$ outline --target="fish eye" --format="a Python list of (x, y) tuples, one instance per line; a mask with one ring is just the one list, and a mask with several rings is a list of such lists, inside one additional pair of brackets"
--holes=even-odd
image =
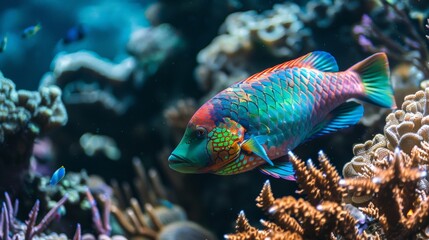
[(195, 131), (195, 133), (196, 137), (200, 139), (204, 137), (205, 137), (206, 133), (206, 129), (202, 127), (197, 127)]

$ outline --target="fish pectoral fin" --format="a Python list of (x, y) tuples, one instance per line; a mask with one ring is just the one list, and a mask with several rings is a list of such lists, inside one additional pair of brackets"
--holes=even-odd
[(340, 129), (346, 128), (357, 123), (363, 115), (363, 106), (358, 103), (353, 101), (349, 101), (344, 103), (336, 108), (327, 115), (325, 119), (315, 126), (314, 127), (308, 136), (306, 140), (307, 141), (323, 135), (337, 131)]
[(295, 181), (294, 172), (295, 174), (292, 163), (288, 162), (279, 162), (281, 163), (277, 163), (273, 166), (268, 166), (260, 167), (260, 171), (265, 174), (271, 176), (275, 178), (281, 178), (286, 180)]
[(251, 138), (243, 142), (240, 147), (241, 147), (241, 149), (245, 151), (254, 153), (255, 154), (263, 159), (272, 166), (275, 164), (269, 159), (269, 158), (265, 150), (262, 145), (263, 144), (266, 142), (267, 138), (267, 136), (254, 136), (256, 137), (251, 137)]

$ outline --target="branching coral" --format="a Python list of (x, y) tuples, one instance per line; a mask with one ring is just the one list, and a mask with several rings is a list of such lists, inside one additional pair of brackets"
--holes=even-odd
[(386, 239), (406, 239), (417, 234), (420, 231), (428, 226), (429, 222), (429, 199), (417, 189), (419, 180), (427, 175), (426, 171), (422, 171), (417, 168), (412, 168), (409, 163), (413, 160), (408, 156), (397, 149), (387, 169), (375, 169), (373, 178), (365, 178), (347, 179), (342, 181), (342, 185), (346, 187), (348, 191), (353, 193), (358, 196), (361, 195), (372, 195), (371, 204), (366, 208), (361, 208), (364, 213), (380, 222)]
[[(311, 162), (306, 165), (290, 153), (289, 158), (293, 165), (296, 172), (296, 177), (302, 193), (306, 194), (307, 200), (295, 198), (291, 196), (275, 199), (272, 194), (270, 185), (267, 180), (257, 200), (257, 205), (270, 217), (271, 221), (261, 221), (265, 229), (259, 230), (249, 225), (244, 213), (240, 213), (236, 225), (236, 234), (225, 235), (227, 239), (260, 239), (264, 238), (279, 239), (406, 239), (423, 235), (425, 230), (429, 228), (429, 202), (425, 192), (418, 190), (419, 181), (427, 175), (426, 171), (421, 170), (415, 166), (411, 157), (397, 149), (385, 169), (375, 168), (371, 177), (367, 178), (350, 178), (340, 180), (338, 173), (323, 154), (319, 155), (321, 170), (315, 168)], [(358, 196), (372, 196), (372, 201), (365, 207), (357, 209), (345, 203), (344, 194), (347, 191)], [(427, 150), (424, 154), (428, 155)]]
[[(93, 203), (87, 196), (88, 187), (95, 196), (105, 196), (104, 199), (111, 199), (112, 195), (112, 191), (110, 187), (99, 178), (92, 176), (88, 176), (86, 172), (83, 169), (80, 173), (72, 172), (68, 172), (60, 182), (53, 186), (49, 185), (50, 176), (41, 177), (32, 173), (30, 177), (26, 178), (26, 186), (25, 188), (30, 196), (26, 195), (25, 197), (40, 200), (40, 211), (47, 211), (53, 208), (58, 200), (67, 194), (67, 200), (60, 209), (59, 213), (63, 216), (50, 226), (50, 230), (63, 232), (69, 235), (73, 233), (74, 230), (69, 227), (65, 228), (62, 226), (68, 226), (75, 225), (78, 220), (82, 229), (85, 232), (92, 228), (93, 224), (91, 220), (91, 212)], [(99, 233), (104, 234), (105, 230)]]
[(1, 212), (0, 216), (0, 239), (8, 240), (17, 239), (21, 240), (22, 239), (28, 240), (35, 239), (48, 239), (51, 237), (57, 239), (68, 239), (64, 234), (57, 235), (59, 234), (44, 235), (43, 233), (51, 223), (57, 216), (59, 208), (64, 204), (67, 199), (67, 196), (65, 196), (59, 201), (55, 205), (40, 221), (36, 226), (36, 222), (39, 211), (39, 201), (36, 201), (30, 213), (27, 221), (25, 221), (25, 224), (19, 221), (16, 217), (18, 210), (18, 202), (17, 200), (13, 206), (9, 195), (5, 192), (5, 197), (6, 201), (3, 203)]
[(342, 198), (345, 192), (345, 188), (339, 184), (340, 177), (338, 173), (335, 169), (329, 162), (325, 155), (321, 152), (319, 158), (321, 169), (316, 169), (310, 161), (307, 165), (292, 154), (289, 155), (289, 159), (293, 165), (296, 172), (296, 178), (301, 190), (300, 192), (306, 194), (307, 200), (301, 198), (297, 199), (291, 196), (275, 199), (272, 194), (270, 185), (267, 180), (260, 194), (256, 199), (258, 208), (260, 208), (270, 217), (271, 221), (260, 221), (265, 228), (264, 230), (258, 230), (250, 226), (242, 212), (237, 219), (236, 234), (225, 235), (227, 239), (260, 239), (264, 238), (281, 239), (327, 239), (331, 238), (356, 239), (363, 239), (363, 235), (359, 234), (356, 227), (357, 221), (343, 203)]

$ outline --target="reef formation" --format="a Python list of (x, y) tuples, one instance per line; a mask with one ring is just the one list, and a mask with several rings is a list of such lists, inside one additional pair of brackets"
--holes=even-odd
[[(4, 202), (0, 216), (0, 239), (28, 238), (39, 239), (180, 239), (184, 236), (214, 239), (227, 231), (237, 210), (247, 207), (249, 195), (256, 194), (254, 187), (266, 178), (257, 173), (221, 178), (214, 176), (177, 174), (169, 169), (166, 160), (173, 146), (178, 143), (190, 117), (203, 102), (230, 84), (266, 68), (314, 50), (330, 51), (345, 66), (376, 51), (385, 51), (389, 57), (396, 100), (403, 107), (393, 113), (376, 109), (367, 112), (363, 123), (337, 134), (313, 141), (294, 150), (297, 155), (306, 157), (317, 149), (328, 149), (332, 165), (322, 153), (318, 170), (311, 162), (304, 163), (294, 157), (299, 178), (302, 198), (292, 196), (275, 199), (271, 192), (285, 194), (294, 190), (293, 183), (265, 184), (257, 204), (268, 215), (263, 231), (251, 226), (241, 213), (237, 222), (237, 233), (228, 235), (232, 240), (255, 237), (319, 239), (336, 237), (340, 239), (387, 239), (404, 238), (427, 239), (426, 207), (429, 179), (423, 175), (427, 167), (429, 134), (426, 102), (427, 90), (408, 96), (402, 105), (404, 96), (426, 87), (428, 83), (428, 55), (425, 24), (429, 13), (427, 1), (323, 0), (290, 1), (218, 0), (163, 0), (138, 2), (94, 0), (90, 3), (75, 1), (63, 4), (24, 0), (22, 5), (0, 0), (0, 35), (9, 37), (7, 48), (0, 51), (0, 70), (10, 79), (0, 76), (0, 194)], [(79, 41), (62, 45), (60, 38), (72, 24), (89, 29)], [(33, 39), (20, 38), (21, 27), (39, 20), (43, 28)], [(62, 164), (68, 170), (64, 179), (55, 186), (48, 186), (50, 174)], [(358, 139), (372, 139), (354, 147), (354, 158), (343, 168), (343, 181), (332, 166), (341, 166), (352, 157), (347, 148)], [(258, 210), (245, 209), (248, 216), (253, 216)], [(380, 205), (385, 202), (391, 203), (391, 209)], [(13, 204), (13, 199), (20, 199), (19, 207)]]
[(243, 212), (240, 213), (236, 223), (236, 234), (225, 235), (227, 239), (248, 239), (263, 238), (282, 239), (286, 238), (299, 239), (427, 239), (429, 228), (429, 200), (427, 196), (429, 189), (427, 169), (429, 156), (429, 144), (427, 140), (427, 122), (429, 111), (429, 89), (405, 97), (402, 107), (387, 116), (383, 135), (379, 134), (364, 144), (357, 144), (353, 149), (356, 156), (343, 167), (344, 180), (321, 151), (319, 154), (320, 169), (316, 168), (310, 159), (306, 164), (290, 152), (289, 159), (294, 166), (296, 179), (300, 189), (297, 193), (305, 195), (305, 199), (301, 198), (297, 199), (291, 196), (274, 199), (268, 180), (257, 199), (257, 206), (263, 210), (269, 217), (270, 221), (260, 220), (265, 229), (259, 230), (250, 225)]

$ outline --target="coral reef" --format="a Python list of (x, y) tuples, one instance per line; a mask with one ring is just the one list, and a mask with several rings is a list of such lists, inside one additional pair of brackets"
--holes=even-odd
[(67, 236), (64, 234), (59, 234), (54, 233), (50, 234), (45, 234), (43, 233), (55, 218), (57, 217), (59, 208), (67, 201), (67, 196), (65, 196), (57, 202), (53, 208), (41, 219), (39, 224), (36, 225), (36, 222), (39, 211), (39, 201), (36, 201), (30, 213), (29, 212), (28, 220), (24, 223), (16, 219), (17, 214), (20, 201), (16, 200), (14, 205), (12, 205), (12, 201), (7, 193), (5, 193), (5, 197), (6, 201), (2, 203), (2, 208), (0, 216), (0, 239), (9, 240), (15, 239), (18, 240), (24, 239), (28, 240), (35, 239), (33, 240), (42, 239), (67, 239)]
[(371, 201), (367, 207), (361, 209), (367, 216), (373, 218), (381, 225), (382, 233), (377, 233), (387, 239), (408, 239), (413, 236), (415, 236), (429, 227), (429, 210), (429, 199), (425, 196), (428, 189), (426, 184), (426, 189), (418, 190), (420, 180), (428, 175), (425, 169), (424, 172), (417, 167), (418, 163), (418, 159), (427, 158), (428, 151), (419, 152), (410, 156), (401, 152), (398, 147), (393, 156), (388, 163), (387, 168), (375, 168), (373, 175), (369, 178), (363, 178), (347, 179), (343, 180), (341, 184), (346, 187), (348, 191), (356, 196), (372, 196)]
[(343, 175), (347, 178), (365, 176), (367, 171), (377, 165), (380, 165), (382, 161), (393, 154), (393, 152), (397, 147), (407, 154), (412, 155), (420, 150), (414, 150), (415, 147), (422, 148), (428, 145), (424, 142), (429, 142), (429, 128), (428, 124), (429, 104), (429, 87), (423, 91), (419, 91), (414, 94), (406, 96), (402, 105), (401, 109), (395, 111), (389, 114), (386, 118), (386, 124), (384, 128), (384, 135), (378, 133), (373, 140), (368, 141), (363, 144), (356, 144), (353, 149), (355, 156), (351, 161), (344, 166), (343, 171)]
[(269, 181), (266, 182), (260, 194), (256, 200), (258, 206), (270, 217), (271, 221), (260, 220), (265, 230), (259, 230), (250, 226), (242, 211), (239, 215), (236, 225), (236, 234), (232, 234), (226, 235), (226, 239), (263, 239), (267, 238), (280, 239), (330, 239), (334, 238), (349, 239), (362, 239), (362, 236), (355, 227), (357, 221), (352, 215), (342, 202), (342, 198), (345, 192), (345, 188), (339, 184), (340, 177), (338, 173), (323, 153), (319, 152), (319, 159), (321, 169), (317, 169), (310, 160), (307, 165), (291, 153), (289, 155), (289, 159), (293, 165), (296, 172), (296, 178), (300, 188), (300, 193), (306, 194), (307, 201), (301, 198), (297, 199), (291, 196), (275, 199), (272, 193)]
[[(339, 174), (322, 153), (318, 153), (321, 170), (315, 168), (311, 161), (306, 164), (290, 153), (289, 159), (292, 163), (296, 172), (297, 181), (301, 189), (300, 193), (306, 194), (306, 199), (297, 199), (291, 196), (274, 199), (268, 180), (257, 199), (257, 205), (270, 217), (270, 221), (260, 220), (265, 230), (259, 230), (250, 226), (242, 211), (236, 221), (236, 234), (225, 235), (227, 239), (260, 239), (264, 238), (281, 239), (287, 238), (300, 239), (409, 239), (424, 236), (429, 226), (428, 216), (429, 201), (426, 196), (427, 188), (423, 191), (419, 189), (419, 182), (427, 176), (426, 170), (420, 170), (413, 161), (418, 158), (428, 159), (428, 150), (417, 153), (420, 157), (411, 157), (397, 149), (385, 168), (374, 167), (373, 175), (367, 178), (350, 178), (340, 180)], [(357, 196), (372, 196), (370, 203), (358, 209), (346, 204), (345, 192), (353, 193)]]
[(24, 210), (30, 201), (38, 201), (40, 206), (40, 211), (49, 211), (54, 207), (57, 201), (67, 195), (67, 201), (65, 201), (59, 212), (61, 218), (51, 224), (50, 230), (58, 232), (62, 232), (70, 236), (75, 230), (65, 226), (71, 226), (79, 222), (81, 227), (84, 232), (91, 231), (93, 223), (91, 219), (92, 210), (92, 202), (87, 193), (88, 188), (94, 194), (98, 196), (103, 196), (103, 199), (112, 199), (112, 190), (103, 180), (96, 176), (90, 176), (83, 170), (80, 172), (68, 172), (61, 181), (54, 186), (49, 185), (50, 176), (40, 176), (36, 174), (31, 174), (25, 179), (24, 192), (20, 197), (23, 201), (22, 203)]
[[(215, 238), (193, 220), (219, 234), (229, 226), (227, 219), (255, 190), (253, 186), (264, 179), (258, 172), (224, 178), (217, 176), (179, 174), (170, 170), (166, 160), (172, 146), (178, 142), (189, 119), (202, 102), (228, 85), (253, 73), (313, 49), (329, 51), (345, 64), (362, 57), (363, 53), (352, 40), (352, 25), (358, 23), (364, 13), (373, 21), (367, 26), (363, 20), (355, 30), (362, 45), (368, 38), (378, 51), (383, 49), (377, 30), (403, 47), (393, 74), (396, 91), (415, 89), (425, 85), (426, 73), (420, 68), (427, 60), (417, 45), (424, 47), (404, 22), (399, 11), (406, 13), (413, 27), (427, 15), (427, 3), (420, 1), (397, 1), (395, 5), (384, 2), (384, 9), (372, 1), (342, 0), (307, 1), (203, 0), (111, 1), (93, 0), (89, 2), (41, 3), (36, 0), (23, 0), (21, 4), (4, 1), (0, 2), (4, 14), (0, 16), (2, 35), (10, 38), (7, 50), (1, 53), (0, 66), (20, 86), (36, 86), (38, 82), (27, 79), (38, 79), (47, 69), (54, 55), (50, 71), (44, 76), (37, 92), (15, 91), (15, 85), (7, 80), (0, 80), (0, 101), (5, 114), (0, 111), (0, 139), (0, 190), (9, 190), (22, 201), (19, 214), (6, 203), (9, 212), (15, 211), (14, 218), (22, 218), (37, 198), (40, 212), (48, 212), (66, 195), (67, 199), (55, 214), (59, 219), (50, 223), (45, 235), (37, 234), (33, 238), (56, 239), (115, 239), (136, 238), (164, 239)], [(257, 202), (272, 219), (261, 223), (269, 230), (260, 231), (247, 225), (244, 215), (240, 215), (238, 232), (252, 231), (253, 236), (280, 238), (361, 238), (389, 233), (391, 226), (383, 220), (349, 204), (369, 208), (368, 201), (375, 201), (379, 195), (351, 190), (349, 185), (338, 185), (339, 177), (321, 156), (321, 171), (308, 162), (307, 168), (298, 160), (295, 167), (301, 167), (300, 183), (301, 193), (306, 194), (306, 200), (289, 197), (275, 200), (266, 187)], [(392, 117), (385, 135), (379, 135), (361, 149), (357, 146), (349, 175), (355, 178), (376, 179), (380, 171), (388, 171), (395, 146), (399, 146), (406, 153), (404, 167), (409, 168), (407, 160), (424, 170), (427, 164), (423, 154), (428, 148), (424, 115), (413, 114), (404, 109)], [(312, 142), (311, 148), (338, 146), (330, 154), (335, 164), (349, 158), (350, 152), (340, 150), (361, 135), (366, 127), (359, 125), (335, 136)], [(88, 29), (79, 41), (68, 44), (59, 41), (68, 28), (78, 25)], [(25, 40), (19, 38), (20, 30), (33, 24), (39, 20), (43, 27), (39, 34)], [(67, 167), (67, 175), (55, 186), (47, 186), (50, 174), (60, 165)], [(14, 231), (7, 227), (5, 210), (0, 215), (0, 238), (13, 238)], [(377, 108), (363, 124), (377, 131), (377, 119), (385, 114)], [(415, 236), (425, 233), (418, 223), (413, 226), (401, 223), (404, 234)], [(420, 210), (416, 207), (409, 207), (405, 200), (391, 200), (409, 210), (400, 221), (409, 222), (409, 216)], [(427, 193), (428, 179), (419, 177), (414, 183), (418, 191)], [(279, 191), (291, 192), (295, 183), (279, 183)], [(72, 173), (85, 168), (90, 174), (100, 174), (98, 178)], [(150, 170), (146, 172), (138, 160), (130, 161), (133, 156), (140, 156)], [(47, 131), (65, 123), (68, 114), (69, 122), (61, 131)], [(137, 177), (133, 180), (133, 174), (123, 174), (134, 165)], [(297, 153), (310, 154), (306, 143)], [(112, 189), (103, 182), (102, 178), (112, 180)], [(22, 180), (26, 184), (21, 192), (17, 186)], [(164, 187), (160, 178), (166, 178), (171, 181)], [(384, 212), (375, 205), (370, 211)], [(402, 191), (402, 183), (393, 188)], [(282, 225), (283, 221), (290, 221), (291, 225)], [(152, 168), (165, 168), (159, 172)], [(277, 192), (275, 181), (272, 189)]]
[(50, 130), (66, 124), (67, 120), (67, 114), (64, 106), (61, 100), (61, 91), (57, 86), (42, 87), (37, 91), (16, 90), (15, 85), (12, 81), (0, 76), (0, 177), (0, 186), (5, 187), (11, 184), (18, 187), (22, 180), (16, 178), (22, 177), (22, 173), (26, 172), (29, 168), (33, 145), (35, 138), (45, 133)]

